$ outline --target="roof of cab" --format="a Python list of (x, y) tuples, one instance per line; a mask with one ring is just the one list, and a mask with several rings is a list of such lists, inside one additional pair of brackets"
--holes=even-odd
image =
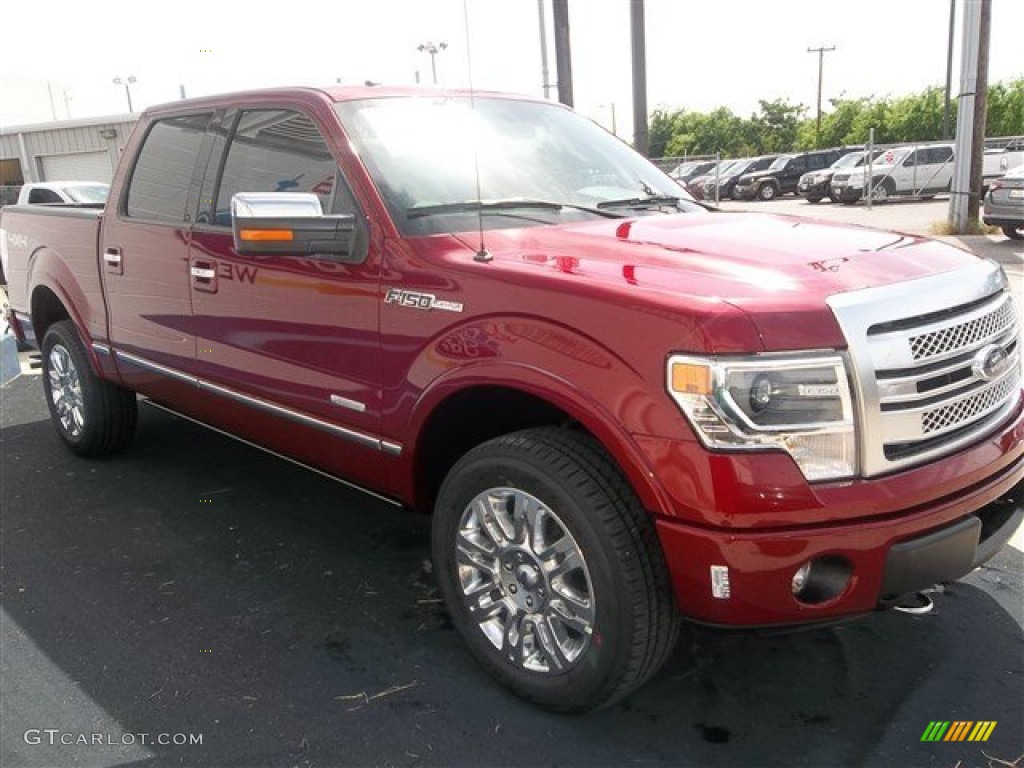
[(526, 101), (545, 101), (528, 95), (488, 91), (471, 91), (467, 89), (446, 89), (416, 86), (353, 85), (337, 85), (323, 88), (307, 87), (286, 87), (230, 92), (154, 105), (144, 110), (147, 115), (172, 112), (178, 112), (199, 108), (210, 108), (241, 102), (256, 104), (284, 100), (291, 101), (304, 96), (310, 100), (323, 100), (331, 102), (339, 102), (378, 98), (415, 97), (499, 98)]

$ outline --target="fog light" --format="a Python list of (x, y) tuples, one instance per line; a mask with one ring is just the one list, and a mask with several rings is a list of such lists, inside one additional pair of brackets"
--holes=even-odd
[(792, 579), (792, 591), (794, 595), (798, 594), (804, 589), (811, 570), (811, 562), (807, 562), (796, 571)]
[(835, 555), (829, 555), (808, 561), (795, 572), (792, 581), (792, 592), (798, 601), (805, 604), (814, 605), (827, 602), (837, 597), (845, 591), (850, 582), (854, 566), (845, 558)]

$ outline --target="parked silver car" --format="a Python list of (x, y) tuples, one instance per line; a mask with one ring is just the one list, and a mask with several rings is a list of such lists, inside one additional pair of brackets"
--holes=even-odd
[(1019, 240), (1024, 238), (1024, 164), (1011, 170), (991, 183), (984, 199), (983, 221), (987, 224), (1001, 227), (1007, 237)]

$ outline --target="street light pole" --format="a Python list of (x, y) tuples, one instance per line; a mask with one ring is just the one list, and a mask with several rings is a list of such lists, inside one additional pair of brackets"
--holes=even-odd
[(433, 42), (429, 41), (416, 47), (418, 51), (427, 53), (430, 55), (433, 83), (437, 85), (436, 55), (447, 48), (447, 43), (443, 41), (436, 45)]
[(950, 8), (947, 51), (947, 62), (943, 120), (942, 137), (944, 140), (949, 138), (950, 132), (951, 104), (952, 63), (954, 40), (955, 12), (956, 0), (950, 0)]
[(831, 52), (836, 50), (835, 46), (830, 47), (808, 48), (806, 52), (816, 52), (819, 58), (818, 77), (817, 102), (816, 130), (815, 141), (816, 147), (820, 147), (821, 109), (823, 72), (823, 56), (825, 52)]
[(133, 108), (130, 90), (130, 86), (138, 80), (133, 76), (128, 76), (126, 80), (124, 80), (120, 77), (115, 77), (112, 82), (116, 85), (123, 85), (125, 90), (130, 114), (133, 112)]

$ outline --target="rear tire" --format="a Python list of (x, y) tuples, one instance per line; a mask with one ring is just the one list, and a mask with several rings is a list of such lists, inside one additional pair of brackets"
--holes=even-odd
[(42, 369), (44, 390), (52, 421), (60, 437), (72, 452), (82, 456), (99, 456), (111, 453), (128, 443), (134, 435), (137, 419), (137, 405), (135, 393), (97, 377), (93, 372), (83, 345), (73, 324), (69, 321), (60, 321), (52, 325), (45, 334), (42, 349)]
[(680, 624), (663, 555), (653, 525), (626, 480), (598, 443), (588, 436), (555, 428), (540, 428), (505, 435), (474, 448), (459, 461), (447, 476), (438, 498), (433, 519), (433, 555), (435, 571), (451, 617), (476, 659), (490, 674), (521, 697), (555, 711), (580, 712), (608, 706), (643, 684), (663, 663), (675, 646)]
[(812, 204), (816, 204), (820, 203), (823, 197), (814, 196), (805, 198), (808, 202)]
[(1002, 230), (1007, 237), (1016, 240), (1020, 240), (1024, 239), (1024, 225), (1014, 225), (1006, 224), (1001, 226)]

